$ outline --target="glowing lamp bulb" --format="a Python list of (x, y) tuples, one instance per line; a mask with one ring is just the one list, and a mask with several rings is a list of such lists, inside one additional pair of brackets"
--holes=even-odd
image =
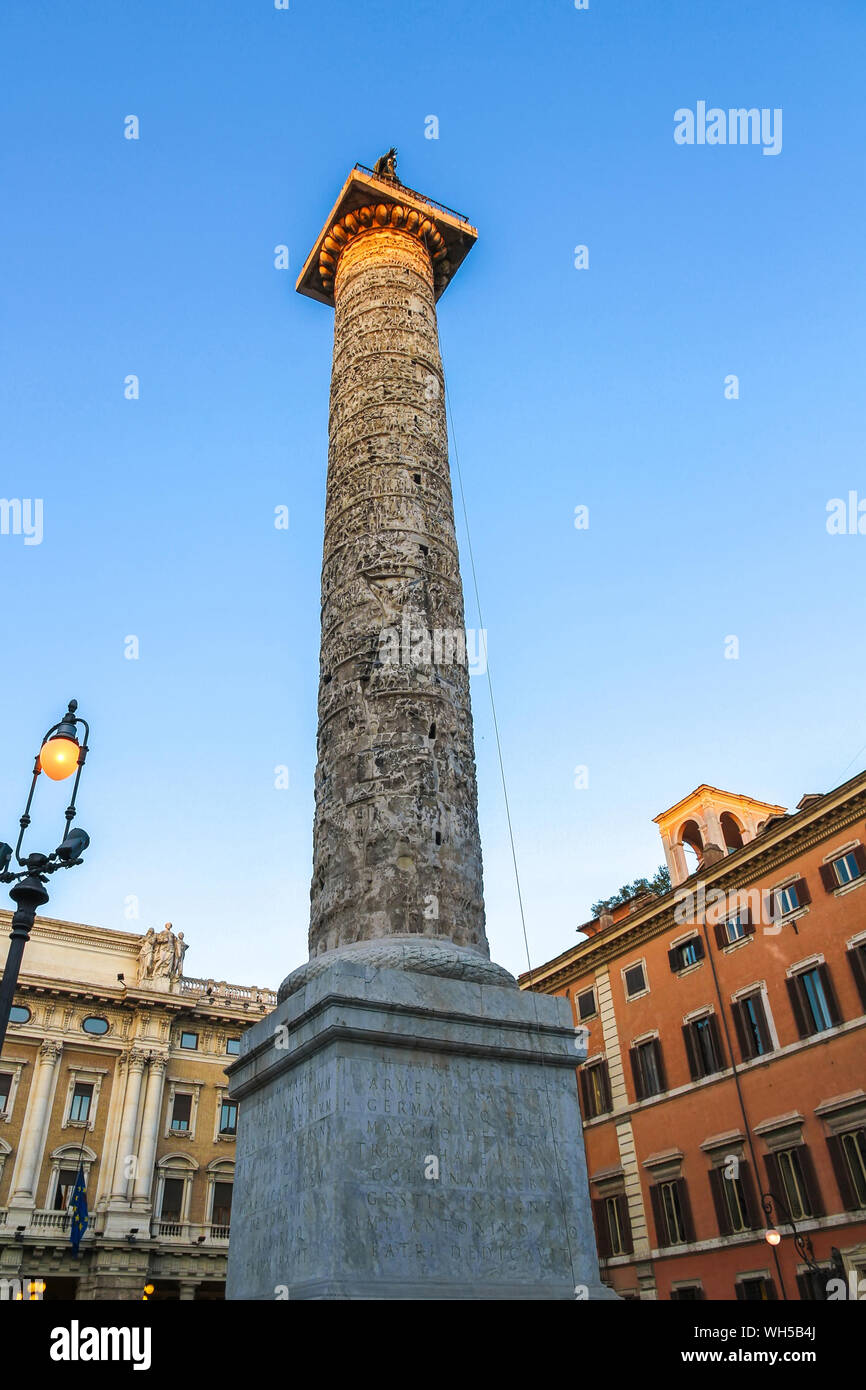
[(769, 1229), (765, 1234), (765, 1239), (768, 1244), (772, 1246), (778, 1246), (781, 1241), (780, 1233), (774, 1229)]
[(74, 740), (64, 737), (54, 737), (44, 744), (40, 752), (39, 761), (41, 769), (52, 780), (63, 780), (75, 771), (81, 750), (79, 744)]

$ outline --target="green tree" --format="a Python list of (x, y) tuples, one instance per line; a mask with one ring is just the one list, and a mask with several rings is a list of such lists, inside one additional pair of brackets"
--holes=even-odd
[(637, 896), (648, 893), (661, 897), (671, 891), (670, 875), (667, 866), (661, 865), (651, 880), (643, 876), (631, 883), (623, 885), (617, 893), (609, 898), (593, 902), (591, 910), (594, 918), (599, 917), (604, 911), (609, 910), (628, 902)]

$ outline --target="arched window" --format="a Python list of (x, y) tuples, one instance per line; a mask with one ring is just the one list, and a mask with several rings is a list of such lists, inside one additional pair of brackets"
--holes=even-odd
[(700, 868), (703, 858), (704, 847), (700, 830), (696, 821), (690, 820), (683, 825), (679, 837), (684, 849), (687, 868), (690, 876)]
[(207, 1216), (210, 1226), (209, 1236), (213, 1240), (228, 1240), (230, 1224), (234, 1173), (234, 1162), (227, 1160), (215, 1160), (208, 1166), (207, 1179), (208, 1183)]
[(157, 1233), (161, 1236), (183, 1237), (188, 1223), (193, 1177), (199, 1166), (195, 1160), (183, 1153), (170, 1153), (161, 1158), (157, 1165), (157, 1192), (154, 1210), (158, 1222)]
[(724, 836), (724, 852), (733, 855), (735, 849), (742, 849), (745, 843), (742, 833), (742, 827), (736, 816), (731, 816), (730, 810), (723, 810), (719, 819), (721, 826), (721, 832)]
[(734, 816), (729, 812), (723, 812), (720, 819), (726, 853), (730, 854), (743, 847), (744, 843), (742, 832), (742, 828)]
[(79, 1165), (83, 1168), (86, 1194), (92, 1199), (88, 1186), (91, 1166), (96, 1162), (97, 1154), (86, 1145), (70, 1144), (58, 1147), (50, 1155), (51, 1164), (46, 1193), (46, 1210), (66, 1213), (68, 1209), (77, 1177)]

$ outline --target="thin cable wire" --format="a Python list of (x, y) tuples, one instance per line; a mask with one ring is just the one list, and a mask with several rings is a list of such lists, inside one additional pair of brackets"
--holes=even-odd
[[(500, 735), (496, 710), (489, 658), (485, 666), (511, 852), (530, 986), (528, 992), (533, 999), (536, 1028), (541, 1031), (537, 995), (532, 988), (533, 976), (523, 900)], [(480, 629), (484, 632), (484, 622), (461, 469), (452, 407), (446, 381), (445, 397), (461, 500), (474, 591)], [(545, 1086), (550, 1132), (554, 1156), (564, 1229), (573, 1281), (577, 1288), (577, 1277), (562, 1179), (562, 1173), (552, 1109), (549, 1083), (542, 1046), (540, 1057)]]
[(866, 751), (866, 744), (861, 748), (846, 766), (840, 776), (840, 782), (844, 777), (847, 772), (859, 759), (862, 753)]

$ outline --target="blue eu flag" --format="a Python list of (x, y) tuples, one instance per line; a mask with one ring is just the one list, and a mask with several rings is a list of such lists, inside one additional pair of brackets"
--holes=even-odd
[(88, 1213), (83, 1165), (80, 1164), (70, 1203), (71, 1216), (70, 1237), (74, 1254), (78, 1256), (80, 1243), (88, 1225)]

